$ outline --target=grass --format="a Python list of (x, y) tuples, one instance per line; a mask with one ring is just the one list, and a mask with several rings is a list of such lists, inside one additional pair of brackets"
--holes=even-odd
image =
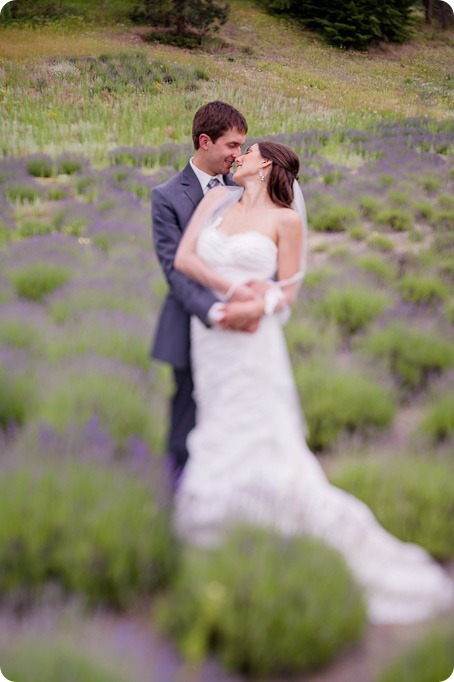
[[(251, 123), (253, 135), (297, 131), (304, 127), (332, 128), (341, 125), (363, 128), (385, 117), (430, 115), (440, 119), (448, 115), (451, 101), (449, 42), (436, 34), (437, 60), (431, 58), (433, 46), (420, 28), (409, 48), (396, 48), (388, 54), (341, 53), (328, 48), (317, 38), (286, 20), (271, 17), (251, 2), (236, 0), (231, 3), (231, 18), (221, 30), (220, 41), (206, 41), (205, 47), (210, 56), (208, 70), (206, 54), (153, 44), (142, 45), (141, 52), (149, 62), (164, 63), (187, 72), (207, 72), (208, 82), (201, 82), (199, 90), (187, 91), (174, 86), (157, 88), (156, 96), (138, 92), (128, 99), (103, 90), (93, 94), (85, 77), (75, 81), (68, 74), (68, 58), (117, 54), (119, 60), (129, 60), (137, 50), (130, 38), (131, 30), (124, 26), (95, 27), (88, 25), (81, 32), (44, 27), (34, 29), (0, 28), (0, 56), (3, 78), (3, 106), (5, 113), (0, 124), (3, 153), (18, 155), (37, 151), (53, 154), (61, 148), (81, 152), (98, 161), (105, 160), (107, 151), (115, 146), (156, 144), (166, 139), (190, 140), (190, 115), (205, 100), (226, 97), (243, 111)], [(11, 59), (15, 60), (15, 76), (6, 88), (5, 75), (11, 68)], [(68, 75), (59, 83), (56, 66)], [(405, 80), (409, 79), (421, 85), (409, 87)]]

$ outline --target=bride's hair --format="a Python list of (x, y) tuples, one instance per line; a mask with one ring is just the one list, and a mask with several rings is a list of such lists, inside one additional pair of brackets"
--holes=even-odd
[(273, 202), (278, 205), (284, 207), (289, 207), (294, 199), (293, 184), (294, 180), (298, 178), (300, 163), (298, 156), (292, 149), (280, 143), (269, 141), (258, 141), (258, 145), (261, 156), (265, 159), (272, 161), (272, 165), (267, 185), (268, 193)]

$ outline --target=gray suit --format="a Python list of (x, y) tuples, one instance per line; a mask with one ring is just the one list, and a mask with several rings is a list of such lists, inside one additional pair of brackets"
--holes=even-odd
[[(155, 188), (152, 193), (152, 211), (153, 237), (156, 253), (170, 288), (160, 316), (151, 353), (154, 358), (173, 365), (177, 390), (172, 401), (171, 424), (168, 445), (168, 453), (172, 460), (172, 468), (179, 473), (187, 460), (186, 437), (195, 424), (195, 406), (192, 396), (193, 385), (190, 363), (190, 315), (197, 315), (206, 325), (208, 311), (217, 300), (212, 292), (173, 268), (174, 259), (182, 235), (196, 207), (204, 196), (198, 179), (188, 163), (183, 170), (161, 185)], [(225, 184), (235, 185), (229, 176), (224, 176)]]

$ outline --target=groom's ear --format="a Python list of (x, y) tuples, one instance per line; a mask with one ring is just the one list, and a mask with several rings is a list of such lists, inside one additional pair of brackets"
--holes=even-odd
[(208, 146), (211, 141), (211, 139), (207, 134), (203, 133), (199, 136), (199, 142), (200, 148), (207, 150)]

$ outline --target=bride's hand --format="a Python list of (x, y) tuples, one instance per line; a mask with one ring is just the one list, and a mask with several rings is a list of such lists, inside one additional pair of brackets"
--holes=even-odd
[(243, 302), (255, 300), (260, 297), (254, 290), (254, 289), (247, 284), (241, 284), (236, 287), (231, 295), (228, 300), (230, 302)]
[(273, 282), (266, 280), (267, 281), (259, 280), (248, 281), (247, 284), (248, 288), (252, 290), (258, 298), (264, 298), (267, 291), (272, 285), (273, 287)]

